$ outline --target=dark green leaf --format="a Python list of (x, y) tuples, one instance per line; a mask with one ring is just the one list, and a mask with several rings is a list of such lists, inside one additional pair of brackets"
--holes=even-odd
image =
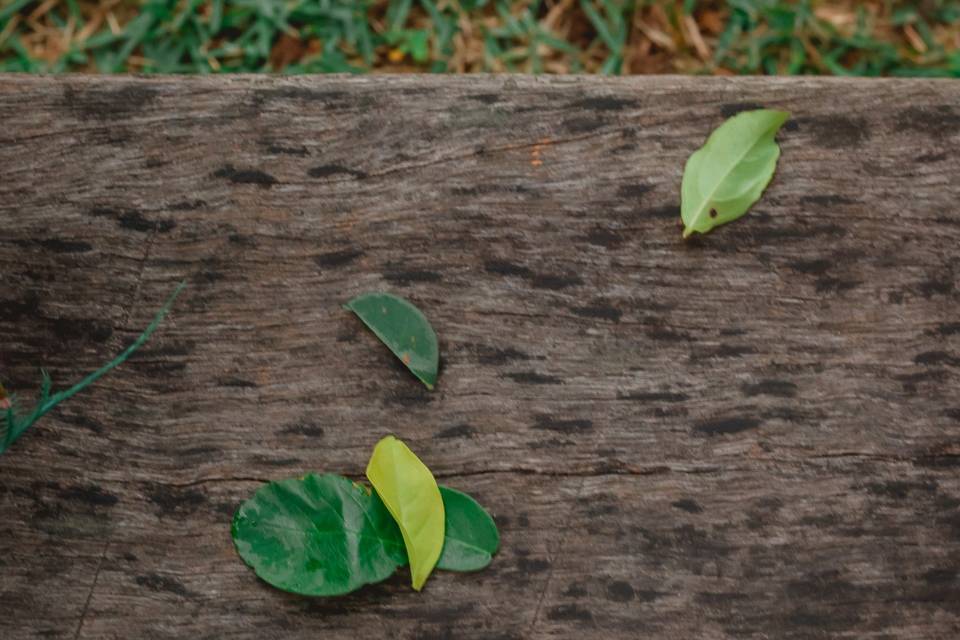
[(358, 296), (344, 306), (355, 313), (428, 389), (432, 390), (436, 382), (439, 359), (437, 337), (429, 322), (421, 311), (407, 300), (388, 293), (369, 293)]
[(470, 496), (457, 490), (442, 486), (440, 490), (445, 512), (445, 537), (442, 552), (436, 566), (439, 569), (454, 571), (475, 571), (488, 566), (499, 547), (499, 534), (491, 515)]
[(304, 595), (327, 596), (346, 594), (364, 585), (382, 581), (407, 561), (401, 532), (388, 511), (376, 494), (340, 476), (308, 474), (302, 478), (292, 478), (263, 486), (239, 508), (234, 517), (232, 535), (238, 553), (260, 578), (279, 589)]

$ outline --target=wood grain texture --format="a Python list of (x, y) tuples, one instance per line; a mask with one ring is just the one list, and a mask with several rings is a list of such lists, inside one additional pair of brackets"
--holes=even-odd
[[(955, 638), (960, 630), (960, 86), (957, 82), (796, 79), (434, 77), (157, 79), (0, 76), (0, 369), (9, 389), (30, 394), (46, 365), (60, 385), (75, 381), (130, 342), (181, 278), (190, 283), (166, 324), (134, 359), (36, 425), (0, 461), (0, 638), (588, 638)], [(410, 590), (406, 573), (342, 599), (312, 600), (286, 595), (259, 582), (233, 552), (228, 529), (233, 510), (263, 482), (312, 470), (358, 475), (377, 440), (390, 431), (407, 441), (444, 483), (475, 495), (497, 517), (504, 547), (488, 570), (470, 575), (435, 573), (421, 595)], [(724, 117), (758, 105), (789, 109), (778, 174), (749, 215), (705, 238), (681, 242), (678, 207), (682, 164)], [(340, 304), (374, 288), (406, 295), (428, 314), (441, 339), (442, 369), (436, 393), (427, 392)]]

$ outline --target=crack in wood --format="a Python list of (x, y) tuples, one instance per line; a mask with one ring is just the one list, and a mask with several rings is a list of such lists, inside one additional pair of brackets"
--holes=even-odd
[(582, 494), (587, 480), (583, 479), (575, 493), (574, 498), (569, 501), (568, 517), (564, 519), (565, 523), (558, 546), (557, 551), (548, 557), (550, 564), (550, 569), (545, 579), (543, 588), (540, 594), (529, 626), (527, 630), (527, 635), (531, 634), (535, 630), (540, 618), (540, 614), (550, 585), (555, 573), (558, 559), (563, 554), (573, 519), (570, 517), (575, 509), (576, 505)]
[[(364, 173), (364, 180), (387, 177), (404, 173), (415, 172), (425, 168), (485, 155), (513, 151), (538, 148), (545, 145), (541, 142), (532, 142), (513, 145), (505, 145), (494, 147), (478, 149), (460, 154), (448, 156), (417, 164), (411, 164), (379, 172)], [(609, 130), (581, 136), (562, 139), (552, 140), (550, 145), (560, 145), (573, 143), (617, 133)], [(322, 184), (333, 184), (358, 181), (356, 177), (323, 180)]]
[(97, 583), (106, 555), (110, 543), (108, 539), (104, 544), (97, 564), (92, 582), (89, 591), (85, 600), (74, 636), (74, 640), (78, 640), (82, 631)]
[(140, 262), (138, 273), (136, 277), (134, 290), (131, 302), (128, 306), (128, 310), (124, 317), (123, 324), (125, 325), (129, 324), (129, 320), (131, 315), (137, 307), (143, 280), (148, 264), (151, 251), (157, 235), (157, 230), (153, 229), (149, 234), (146, 240), (146, 245), (144, 255)]

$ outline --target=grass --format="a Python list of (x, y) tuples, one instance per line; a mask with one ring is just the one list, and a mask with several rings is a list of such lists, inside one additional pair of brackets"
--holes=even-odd
[(0, 0), (0, 71), (28, 72), (177, 73), (273, 72), (294, 73), (349, 72), (502, 72), (634, 74), (638, 73), (895, 75), (960, 77), (960, 1), (948, 0), (846, 2), (755, 0), (712, 2), (641, 0), (285, 0)]

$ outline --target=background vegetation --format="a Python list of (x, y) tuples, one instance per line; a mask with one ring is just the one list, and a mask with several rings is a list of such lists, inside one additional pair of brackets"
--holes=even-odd
[(494, 72), (639, 74), (643, 73), (899, 75), (960, 76), (960, 2), (947, 0), (846, 2), (832, 1), (731, 0), (724, 2), (613, 0), (0, 0), (0, 71), (195, 73), (250, 72)]

